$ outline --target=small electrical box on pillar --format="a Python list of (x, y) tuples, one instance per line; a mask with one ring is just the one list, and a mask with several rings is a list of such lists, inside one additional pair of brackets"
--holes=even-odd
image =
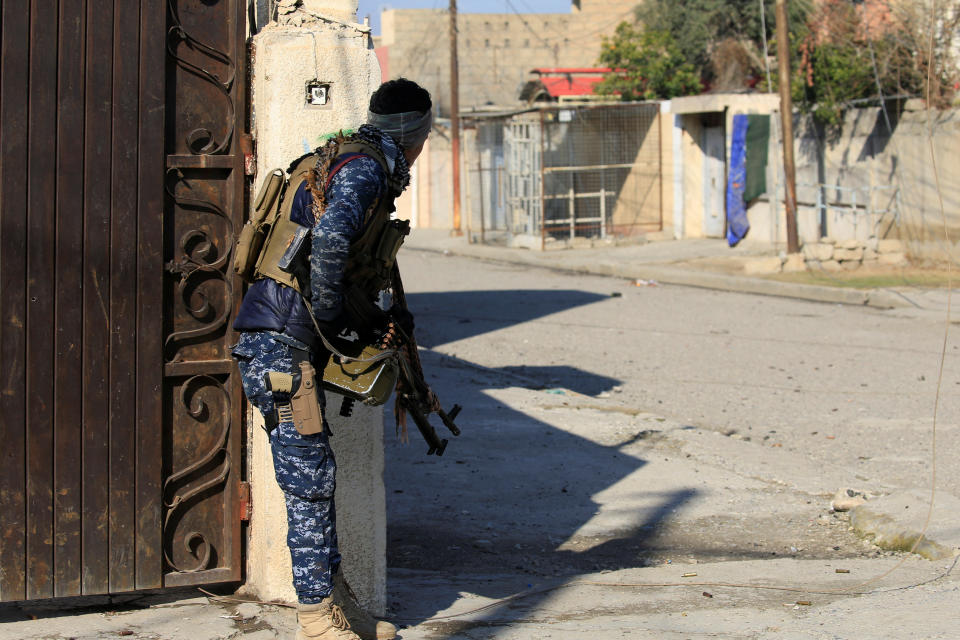
[(306, 88), (306, 100), (307, 104), (317, 106), (323, 106), (327, 104), (329, 99), (329, 84), (320, 82), (315, 80), (307, 83)]

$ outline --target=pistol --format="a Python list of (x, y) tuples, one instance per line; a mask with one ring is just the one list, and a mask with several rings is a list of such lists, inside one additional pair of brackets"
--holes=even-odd
[(299, 363), (300, 374), (291, 374), (272, 371), (265, 373), (265, 386), (274, 393), (278, 422), (291, 421), (301, 435), (311, 435), (323, 431), (323, 417), (317, 394), (316, 371), (307, 360)]

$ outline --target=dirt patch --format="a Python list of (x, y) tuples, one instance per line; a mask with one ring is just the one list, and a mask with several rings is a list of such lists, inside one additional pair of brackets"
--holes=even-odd
[(946, 269), (939, 269), (915, 267), (862, 267), (854, 271), (832, 273), (825, 271), (808, 271), (796, 273), (781, 273), (765, 277), (783, 282), (859, 289), (898, 288), (946, 288), (951, 280), (955, 283), (960, 281), (960, 273), (949, 274)]

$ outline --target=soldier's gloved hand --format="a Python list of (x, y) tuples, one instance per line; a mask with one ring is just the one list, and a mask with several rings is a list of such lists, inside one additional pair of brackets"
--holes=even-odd
[(317, 323), (324, 336), (329, 339), (333, 338), (341, 334), (345, 329), (347, 325), (347, 320), (345, 314), (341, 314), (330, 320), (322, 320), (318, 319)]
[(406, 309), (401, 308), (394, 305), (390, 310), (392, 320), (408, 337), (412, 337), (415, 326), (413, 315)]

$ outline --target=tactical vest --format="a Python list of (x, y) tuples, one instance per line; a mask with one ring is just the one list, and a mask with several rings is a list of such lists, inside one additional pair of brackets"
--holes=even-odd
[[(361, 140), (341, 137), (330, 141), (323, 151), (305, 156), (294, 167), (285, 180), (283, 171), (276, 169), (265, 179), (255, 200), (251, 217), (242, 230), (235, 249), (234, 270), (249, 283), (265, 277), (294, 289), (306, 298), (310, 297), (310, 270), (307, 250), (311, 229), (290, 219), (295, 194), (312, 173), (326, 180), (314, 187), (326, 191), (335, 174), (350, 161), (362, 155), (376, 160), (387, 177), (387, 193), (372, 204), (365, 214), (361, 234), (351, 243), (344, 275), (344, 296), (345, 310), (352, 323), (372, 326), (382, 313), (375, 303), (380, 292), (390, 285), (392, 270), (398, 250), (409, 231), (409, 222), (390, 219), (390, 214), (395, 211), (394, 201), (404, 187), (393, 176), (383, 152), (378, 146)], [(317, 194), (313, 193), (313, 205), (317, 216), (323, 215), (323, 207), (317, 207)]]

